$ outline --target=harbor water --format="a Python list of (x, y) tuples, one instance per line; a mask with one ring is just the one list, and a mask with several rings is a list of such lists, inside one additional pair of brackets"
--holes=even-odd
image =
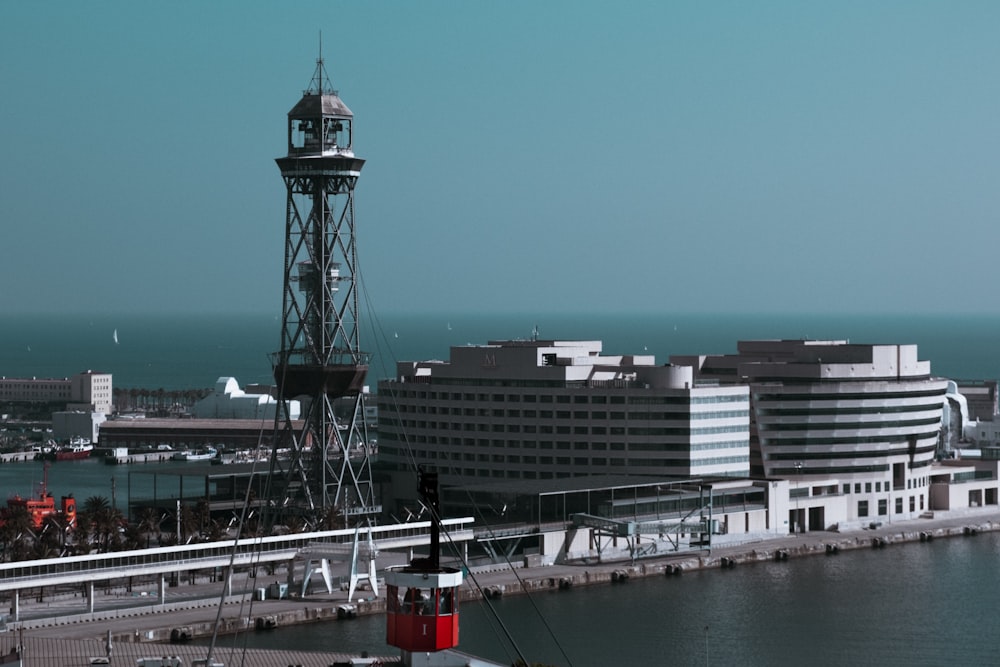
[[(460, 649), (510, 665), (517, 657), (507, 637), (508, 633), (529, 663), (581, 667), (606, 667), (610, 665), (992, 665), (997, 663), (997, 601), (1000, 597), (1000, 533), (891, 546), (886, 549), (861, 550), (686, 573), (679, 576), (633, 579), (623, 584), (608, 584), (462, 604)], [(269, 633), (254, 633), (220, 639), (219, 648), (291, 646), (330, 651), (369, 651), (375, 654), (395, 654), (384, 642), (384, 618), (374, 615), (350, 621), (279, 628)]]

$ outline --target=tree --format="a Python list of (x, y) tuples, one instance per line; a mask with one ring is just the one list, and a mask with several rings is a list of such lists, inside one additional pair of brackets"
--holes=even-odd
[(5, 557), (9, 562), (13, 562), (26, 559), (34, 543), (33, 521), (26, 507), (20, 506), (8, 507), (8, 509), (3, 517), (3, 522), (0, 528), (0, 541), (4, 547), (0, 553), (0, 558)]
[(159, 540), (161, 516), (158, 510), (152, 507), (146, 506), (138, 510), (136, 517), (136, 527), (139, 533), (144, 539), (146, 549), (150, 546), (151, 537), (154, 532)]
[(110, 504), (109, 500), (103, 496), (92, 496), (84, 502), (83, 508), (78, 518), (79, 530), (82, 531), (83, 541), (93, 543), (100, 553), (116, 550), (120, 547), (122, 542), (120, 529), (123, 523), (123, 518), (120, 512)]

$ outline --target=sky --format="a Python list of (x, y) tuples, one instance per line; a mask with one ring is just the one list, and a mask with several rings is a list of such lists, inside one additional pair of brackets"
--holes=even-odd
[(212, 2), (0, 2), (0, 312), (280, 313), (286, 192), (274, 160), (286, 151), (285, 116), (309, 85), (321, 43), (329, 77), (355, 116), (355, 152), (367, 160), (355, 193), (359, 268), (370, 307), (386, 313), (424, 312), (997, 313), (995, 274), (1000, 238), (1000, 2), (899, 2), (673, 2), (234, 2)]

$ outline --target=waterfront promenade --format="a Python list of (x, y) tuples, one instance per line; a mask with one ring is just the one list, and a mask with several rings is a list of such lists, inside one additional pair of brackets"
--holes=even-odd
[[(95, 613), (81, 615), (79, 598), (54, 598), (42, 601), (22, 599), (22, 627), (26, 635), (38, 638), (104, 639), (109, 631), (115, 643), (145, 643), (169, 640), (172, 631), (181, 629), (193, 636), (209, 636), (218, 623), (220, 634), (254, 629), (257, 618), (272, 619), (277, 626), (338, 619), (337, 607), (348, 602), (346, 591), (312, 593), (304, 598), (254, 600), (253, 592), (277, 581), (272, 575), (266, 581), (246, 579), (234, 582), (234, 594), (220, 608), (221, 586), (217, 583), (200, 583), (169, 589), (165, 600), (144, 603), (115, 591), (96, 590)], [(980, 532), (1000, 530), (1000, 509), (989, 507), (937, 513), (932, 517), (883, 524), (877, 528), (840, 532), (812, 532), (705, 551), (680, 553), (659, 558), (617, 562), (523, 567), (494, 566), (476, 569), (464, 584), (463, 598), (468, 599), (485, 595), (511, 595), (532, 591), (607, 583), (650, 576), (674, 576), (689, 570), (747, 566), (753, 562), (787, 560), (790, 568), (798, 558), (847, 552), (854, 549), (904, 549), (904, 543), (948, 538), (971, 539)], [(360, 615), (384, 612), (384, 600), (365, 590), (355, 593), (354, 605)]]

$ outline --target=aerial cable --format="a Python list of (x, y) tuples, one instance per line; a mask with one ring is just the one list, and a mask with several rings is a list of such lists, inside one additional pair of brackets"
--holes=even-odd
[[(525, 665), (530, 664), (526, 659), (492, 603), (485, 595), (483, 589), (468, 563), (462, 556), (461, 552), (434, 509), (428, 507), (434, 521), (439, 525), (442, 532), (461, 562), (490, 613), (488, 617), (499, 626), (510, 645)], [(368, 316), (371, 320), (377, 351), (381, 352), (380, 339), (388, 350), (395, 366), (397, 362), (387, 335), (374, 311), (359, 263), (357, 269), (356, 275)], [(417, 462), (401, 414), (394, 387), (390, 385), (388, 393), (392, 404), (400, 439), (404, 446), (411, 470), (417, 475)], [(572, 663), (558, 639), (540, 611), (523, 581), (505, 555), (505, 561), (540, 618), (548, 633), (555, 643), (566, 660), (566, 664), (572, 667)], [(486, 521), (481, 510), (469, 493), (470, 499), (479, 517), (493, 536), (492, 529)], [(378, 354), (379, 362), (385, 375), (383, 355)]]

